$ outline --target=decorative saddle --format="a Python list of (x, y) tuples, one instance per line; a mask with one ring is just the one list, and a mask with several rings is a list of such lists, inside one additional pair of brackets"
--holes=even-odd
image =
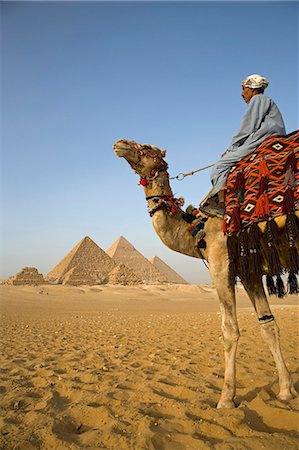
[(293, 213), (299, 209), (299, 172), (297, 168), (299, 153), (299, 130), (287, 135), (269, 137), (257, 148), (255, 152), (236, 164), (231, 170), (227, 179), (225, 200), (226, 210), (223, 227), (223, 231), (230, 236), (245, 228), (254, 222), (267, 221), (278, 216)]

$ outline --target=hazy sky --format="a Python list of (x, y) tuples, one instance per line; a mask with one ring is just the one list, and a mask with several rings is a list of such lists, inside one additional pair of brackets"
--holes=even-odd
[[(79, 240), (88, 234), (102, 249), (106, 249), (122, 234), (146, 257), (159, 256), (190, 282), (204, 282), (210, 280), (202, 262), (170, 251), (162, 244), (152, 228), (142, 187), (137, 186), (139, 179), (124, 161), (116, 158), (112, 151), (113, 142), (121, 137), (153, 144), (168, 150), (167, 159), (171, 175), (196, 169), (216, 161), (229, 144), (231, 138), (238, 128), (246, 107), (240, 95), (240, 83), (248, 74), (261, 73), (271, 81), (266, 93), (276, 101), (284, 117), (288, 133), (298, 128), (298, 2), (288, 2), (21, 2), (1, 2), (2, 76), (2, 225), (3, 257), (0, 278), (12, 275), (25, 266), (35, 266), (44, 274), (51, 270)], [(210, 188), (208, 171), (172, 183), (174, 193), (196, 206)]]

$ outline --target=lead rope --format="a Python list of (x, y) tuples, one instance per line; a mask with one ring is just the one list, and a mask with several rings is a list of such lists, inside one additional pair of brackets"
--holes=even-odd
[(185, 173), (180, 173), (176, 176), (172, 177), (169, 178), (171, 179), (178, 179), (176, 180), (181, 181), (186, 177), (192, 175), (194, 175), (196, 173), (204, 170), (214, 166), (214, 164), (209, 164), (211, 165), (208, 165), (198, 169), (184, 174)]

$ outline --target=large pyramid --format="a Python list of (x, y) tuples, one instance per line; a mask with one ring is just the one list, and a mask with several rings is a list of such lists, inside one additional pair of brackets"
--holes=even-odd
[(46, 279), (50, 282), (75, 285), (90, 284), (102, 284), (107, 282), (109, 277), (109, 273), (115, 268), (116, 264), (93, 240), (86, 236), (63, 258), (61, 262), (54, 267), (47, 275)]
[(121, 235), (120, 238), (112, 244), (105, 252), (118, 264), (123, 264), (134, 271), (135, 274), (145, 283), (153, 284), (166, 283), (168, 282), (168, 279), (155, 267), (129, 242)]
[(150, 261), (160, 272), (164, 274), (167, 279), (172, 283), (181, 284), (188, 284), (188, 282), (182, 278), (182, 277), (163, 261), (158, 257), (154, 256)]

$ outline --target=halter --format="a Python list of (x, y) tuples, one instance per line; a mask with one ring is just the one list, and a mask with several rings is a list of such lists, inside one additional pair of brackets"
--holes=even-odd
[[(149, 173), (149, 175), (142, 177), (140, 177), (140, 181), (139, 184), (143, 186), (147, 186), (149, 182), (153, 181), (154, 180), (158, 177), (159, 173), (167, 171), (168, 165), (164, 160), (162, 156), (155, 153), (155, 152), (151, 151), (151, 148), (147, 149), (135, 142), (134, 144), (135, 150), (136, 148), (135, 153), (137, 153), (138, 160), (136, 164), (136, 168), (140, 165), (141, 161), (144, 156), (153, 158), (155, 160), (153, 161), (158, 161), (158, 163), (156, 167)], [(137, 173), (137, 170), (134, 171)]]
[(174, 215), (181, 206), (183, 206), (184, 202), (183, 198), (174, 198), (173, 196), (165, 195), (152, 195), (154, 196), (150, 196), (146, 197), (146, 201), (151, 200), (156, 204), (152, 209), (148, 208), (148, 211), (151, 218), (157, 211), (163, 209), (161, 210), (167, 211), (171, 214), (169, 215)]
[[(142, 157), (146, 156), (152, 158), (156, 161), (158, 160), (157, 166), (146, 176), (140, 178), (139, 185), (146, 186), (155, 179), (157, 179), (160, 173), (165, 172), (169, 181), (169, 176), (167, 171), (168, 165), (164, 160), (162, 155), (157, 154), (151, 150), (151, 147), (147, 149), (146, 145), (142, 146), (136, 142), (134, 142), (135, 152), (137, 155), (137, 161), (134, 165), (130, 163), (136, 174), (138, 174), (137, 168), (141, 163)], [(173, 216), (180, 210), (183, 218), (186, 222), (190, 223), (189, 217), (193, 215), (182, 211), (180, 208), (184, 205), (184, 200), (182, 197), (176, 198), (172, 195), (153, 195), (145, 197), (147, 201), (151, 200), (155, 204), (152, 208), (148, 207), (148, 212), (151, 218), (158, 210), (163, 210)], [(198, 232), (204, 228), (204, 222), (208, 219), (202, 218), (200, 226), (195, 227), (195, 230), (191, 229), (192, 234), (195, 238)], [(206, 247), (205, 241), (201, 237), (198, 243), (198, 252), (202, 255), (202, 259), (205, 265), (204, 258), (201, 250)], [(185, 177), (190, 174), (184, 174)], [(197, 171), (203, 170), (201, 168)], [(192, 217), (191, 223), (194, 219)]]

